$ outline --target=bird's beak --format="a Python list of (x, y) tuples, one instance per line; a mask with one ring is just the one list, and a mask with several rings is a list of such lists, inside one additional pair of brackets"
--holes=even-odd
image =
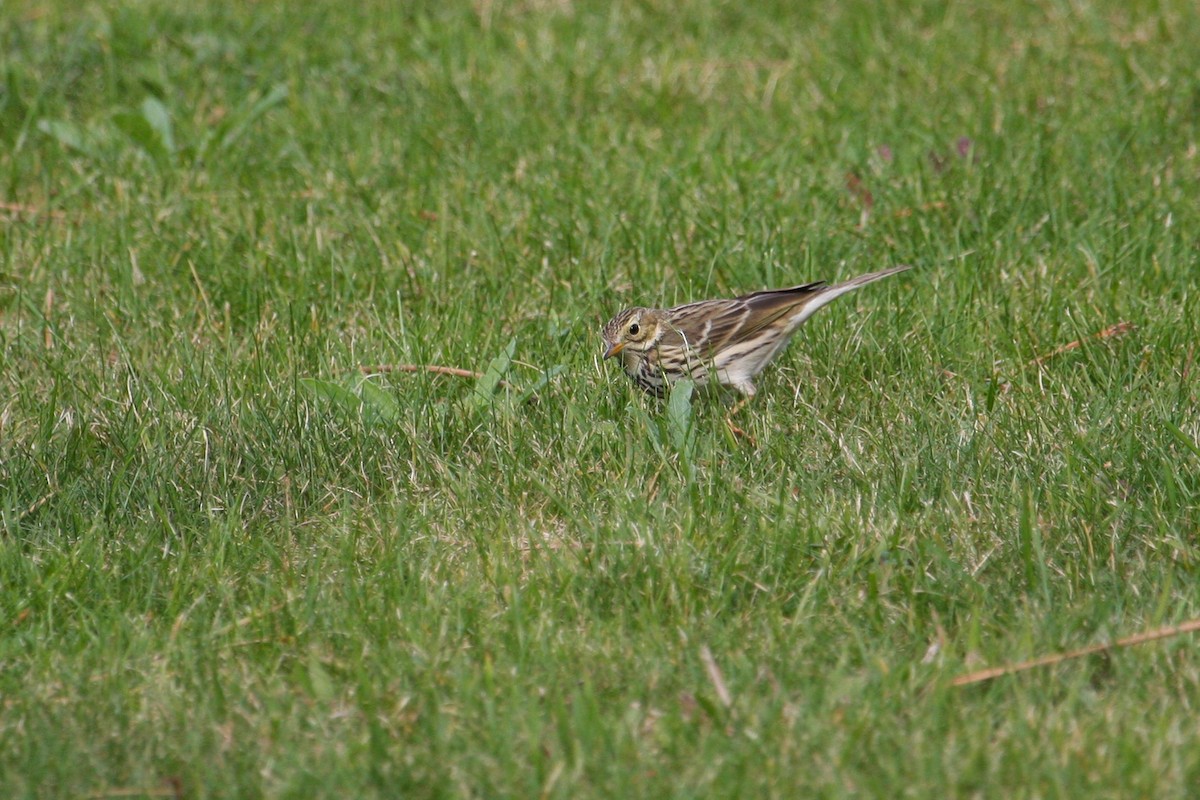
[(625, 342), (618, 342), (609, 346), (603, 354), (603, 359), (608, 359), (620, 353), (625, 346)]

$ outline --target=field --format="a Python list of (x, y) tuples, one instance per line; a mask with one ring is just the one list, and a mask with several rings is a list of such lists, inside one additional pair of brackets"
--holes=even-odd
[[(1200, 654), (1187, 632), (963, 686), (954, 678), (1200, 618), (1200, 9), (1187, 0), (822, 2), (490, 0), (431, 3), (16, 2), (0, 12), (0, 797), (31, 797), (1063, 797), (1193, 797), (1200, 791)], [(802, 329), (736, 418), (748, 439), (725, 427), (730, 392), (644, 397), (601, 352), (600, 326), (627, 305), (663, 306), (816, 280), (838, 280), (901, 263), (915, 268), (836, 301)]]

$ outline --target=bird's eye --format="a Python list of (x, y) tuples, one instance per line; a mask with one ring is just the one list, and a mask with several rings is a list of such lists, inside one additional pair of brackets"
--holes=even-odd
[(636, 336), (639, 332), (640, 328), (638, 324), (634, 323), (629, 326), (628, 331), (629, 335)]

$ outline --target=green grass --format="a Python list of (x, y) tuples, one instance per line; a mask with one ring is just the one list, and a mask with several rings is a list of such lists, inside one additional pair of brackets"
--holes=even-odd
[[(87, 4), (8, 2), (0, 16), (0, 613), (0, 796), (15, 798), (170, 794), (192, 797), (1188, 797), (1200, 790), (1200, 659), (1189, 635), (957, 689), (954, 676), (1200, 616), (1200, 367), (1199, 14), (1192, 2), (865, 3), (610, 2)], [(799, 333), (739, 420), (756, 441), (732, 441), (722, 421), (729, 398), (709, 392), (663, 404), (642, 396), (600, 355), (599, 325), (627, 304), (667, 304), (811, 280), (843, 278), (898, 263), (917, 268), (838, 301)], [(495, 392), (468, 379), (388, 371), (359, 386), (358, 367), (405, 363), (494, 370)], [(1118, 321), (1137, 326), (1123, 337), (1090, 338)], [(729, 705), (702, 654), (707, 648), (724, 679)], [(1084, 347), (1033, 362), (1080, 338)]]

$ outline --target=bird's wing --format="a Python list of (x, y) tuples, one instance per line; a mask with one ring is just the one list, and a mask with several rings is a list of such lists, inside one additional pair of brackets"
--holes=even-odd
[(793, 308), (822, 292), (826, 286), (822, 281), (784, 289), (756, 292), (732, 299), (703, 301), (673, 308), (666, 313), (670, 330), (660, 342), (660, 347), (685, 346), (705, 360), (711, 359), (713, 355), (734, 342), (748, 337), (773, 322)]

